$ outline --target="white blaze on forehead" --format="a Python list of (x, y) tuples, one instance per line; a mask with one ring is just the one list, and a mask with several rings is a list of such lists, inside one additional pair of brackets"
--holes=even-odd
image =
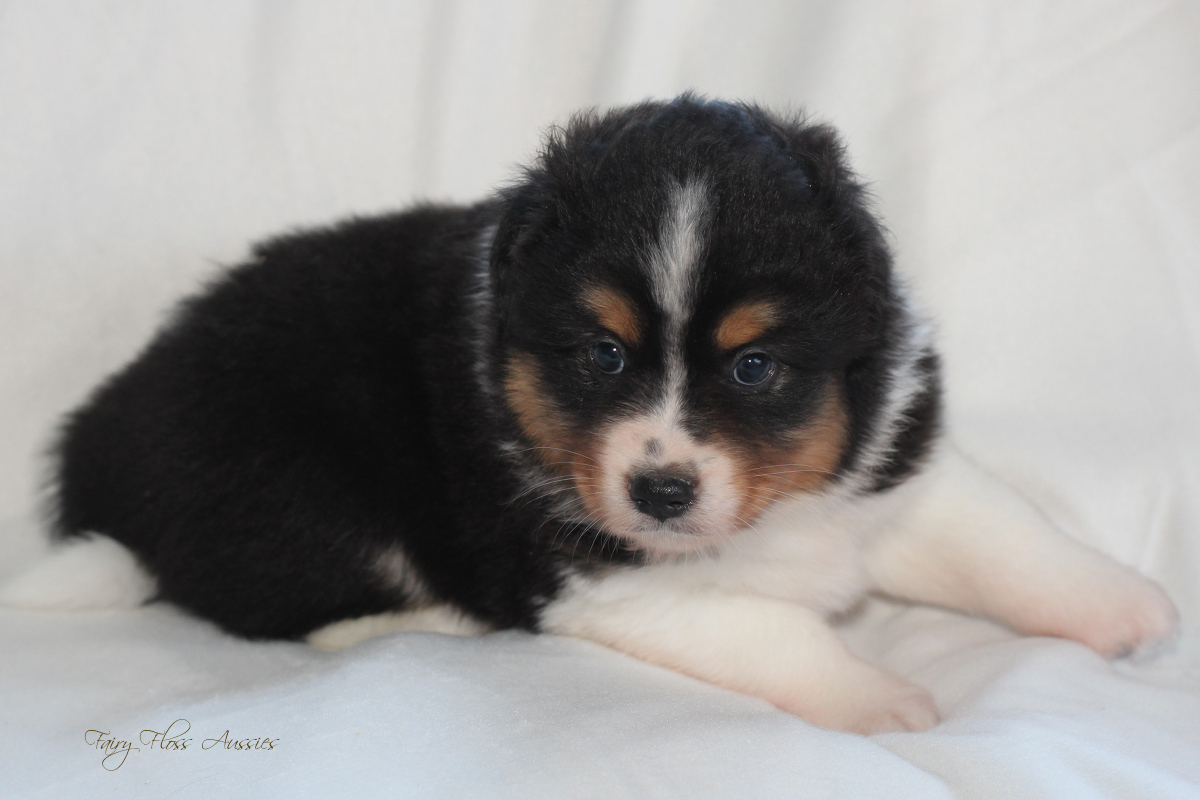
[(682, 405), (682, 395), (685, 379), (683, 337), (695, 292), (700, 259), (704, 250), (710, 205), (703, 181), (694, 180), (672, 187), (663, 224), (649, 262), (652, 294), (664, 317), (663, 336), (666, 386), (660, 415), (671, 423), (677, 422)]
[[(668, 345), (677, 344), (685, 323), (689, 305), (694, 291), (699, 260), (705, 243), (705, 230), (709, 208), (707, 193), (702, 182), (692, 181), (681, 185), (676, 185), (671, 188), (667, 212), (650, 260), (651, 284), (654, 297), (665, 317)], [(670, 341), (672, 333), (677, 341)]]

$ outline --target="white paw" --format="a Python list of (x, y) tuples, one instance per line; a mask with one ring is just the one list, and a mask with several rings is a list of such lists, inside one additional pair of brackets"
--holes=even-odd
[(448, 604), (442, 604), (398, 612), (388, 612), (335, 622), (313, 631), (306, 636), (306, 640), (312, 647), (330, 652), (335, 652), (367, 640), (401, 632), (422, 632), (464, 636), (478, 635), (488, 631), (488, 627)]
[(940, 717), (934, 700), (927, 690), (884, 671), (863, 665), (861, 669), (853, 670), (854, 675), (840, 674), (837, 686), (830, 691), (810, 694), (783, 708), (819, 726), (866, 735), (890, 732), (917, 732), (927, 730), (938, 724)]
[(889, 732), (906, 731), (917, 732), (927, 730), (938, 724), (940, 717), (937, 707), (930, 693), (922, 687), (897, 679), (887, 691), (869, 698), (860, 711), (845, 729), (866, 735)]
[(85, 538), (72, 539), (56, 547), (41, 561), (0, 588), (0, 606), (27, 610), (50, 611), (65, 611), (99, 609), (135, 608), (153, 596), (156, 589), (154, 580), (127, 548), (107, 536), (93, 535)]
[(1082, 642), (1100, 654), (1110, 658), (1131, 655), (1142, 658), (1168, 648), (1177, 635), (1179, 615), (1172, 601), (1156, 583), (1128, 571), (1104, 590), (1095, 594), (1074, 625), (1065, 634)]

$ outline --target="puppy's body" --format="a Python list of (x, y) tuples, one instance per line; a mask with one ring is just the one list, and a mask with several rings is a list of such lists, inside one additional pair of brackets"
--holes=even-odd
[(426, 209), (279, 240), (258, 248), (254, 263), (233, 272), (183, 308), (171, 327), (71, 419), (62, 441), (60, 503), (63, 530), (104, 532), (133, 549), (157, 578), (160, 595), (237, 633), (254, 637), (298, 637), (333, 621), (445, 599), (497, 627), (535, 628), (540, 598), (554, 594), (563, 573), (553, 552), (534, 545), (534, 533), (545, 519), (538, 502), (510, 503), (522, 486), (497, 445), (504, 424), (475, 384), (474, 318), (483, 232), (495, 224), (495, 205), (466, 209)]
[(822, 725), (865, 731), (930, 727), (938, 717), (927, 692), (850, 656), (823, 620), (873, 590), (996, 616), (1019, 630), (1074, 637), (1109, 655), (1170, 636), (1175, 610), (1156, 586), (1062, 536), (937, 440), (939, 401), (936, 355), (894, 278), (882, 237), (828, 130), (773, 118), (756, 108), (684, 99), (582, 118), (554, 136), (524, 179), (492, 200), (470, 208), (429, 208), (276, 240), (186, 306), (148, 349), (68, 421), (60, 449), (59, 525), (67, 536), (96, 531), (125, 544), (156, 579), (159, 595), (245, 636), (301, 637), (330, 646), (413, 627), (451, 631), (514, 627), (588, 637), (659, 664), (768, 700)]

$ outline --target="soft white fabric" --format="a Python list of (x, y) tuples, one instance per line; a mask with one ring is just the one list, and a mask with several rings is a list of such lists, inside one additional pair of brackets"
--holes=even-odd
[[(893, 3), (889, 0), (517, 2), (61, 3), (28, 1), (0, 5), (0, 521), (0, 573), (26, 567), (42, 548), (32, 518), (44, 465), (39, 458), (59, 417), (145, 342), (174, 300), (244, 254), (249, 241), (284, 229), (402, 205), (415, 198), (474, 199), (502, 181), (536, 148), (540, 128), (576, 110), (687, 90), (807, 108), (842, 128), (857, 167), (869, 178), (916, 293), (940, 323), (953, 433), (970, 453), (1032, 497), (1069, 532), (1162, 581), (1184, 614), (1179, 652), (1149, 665), (1108, 664), (1074, 643), (1016, 638), (992, 624), (944, 612), (876, 604), (846, 632), (856, 648), (932, 690), (948, 719), (931, 733), (861, 738), (818, 730), (769, 707), (578, 641), (507, 634), (468, 639), (406, 633), (330, 655), (298, 645), (237, 642), (168, 608), (77, 614), (0, 613), (0, 797), (271, 797), (275, 796), (1184, 798), (1200, 796), (1200, 62), (1200, 6), (1187, 1), (1116, 0)], [(195, 735), (186, 752), (143, 749), (112, 773), (84, 739), (89, 728), (127, 738), (187, 718)], [(196, 749), (229, 729), (231, 738), (276, 737), (276, 750)]]

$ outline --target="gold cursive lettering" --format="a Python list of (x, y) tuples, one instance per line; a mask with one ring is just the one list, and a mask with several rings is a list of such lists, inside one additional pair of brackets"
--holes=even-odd
[[(131, 752), (140, 752), (142, 748), (133, 745), (132, 741), (116, 739), (109, 730), (89, 729), (84, 734), (85, 743), (103, 753), (101, 763), (105, 770), (114, 771), (123, 765)], [(188, 719), (178, 718), (163, 730), (143, 729), (138, 737), (141, 744), (149, 750), (184, 751), (189, 749), (189, 744), (197, 739), (187, 736), (192, 727)], [(202, 740), (201, 749), (206, 750), (219, 746), (227, 750), (273, 750), (281, 742), (279, 738), (260, 737), (234, 738), (227, 729), (221, 736)]]
[(263, 737), (239, 739), (231, 739), (228, 729), (219, 737), (204, 740), (201, 747), (206, 750), (217, 745), (223, 745), (225, 750), (272, 750), (280, 740)]
[[(148, 746), (152, 751), (156, 746), (163, 750), (186, 750), (188, 742), (193, 740), (189, 738), (183, 738), (183, 735), (190, 731), (190, 723), (185, 719), (180, 718), (171, 723), (166, 730), (161, 732), (150, 729), (142, 730), (139, 736), (141, 743)], [(177, 732), (171, 733), (177, 727), (182, 727)], [(151, 734), (149, 743), (146, 739), (147, 734)]]
[(102, 767), (108, 771), (114, 771), (123, 765), (130, 752), (140, 752), (141, 748), (133, 747), (130, 741), (113, 739), (110, 732), (91, 729), (85, 732), (85, 743), (104, 752), (101, 762)]

